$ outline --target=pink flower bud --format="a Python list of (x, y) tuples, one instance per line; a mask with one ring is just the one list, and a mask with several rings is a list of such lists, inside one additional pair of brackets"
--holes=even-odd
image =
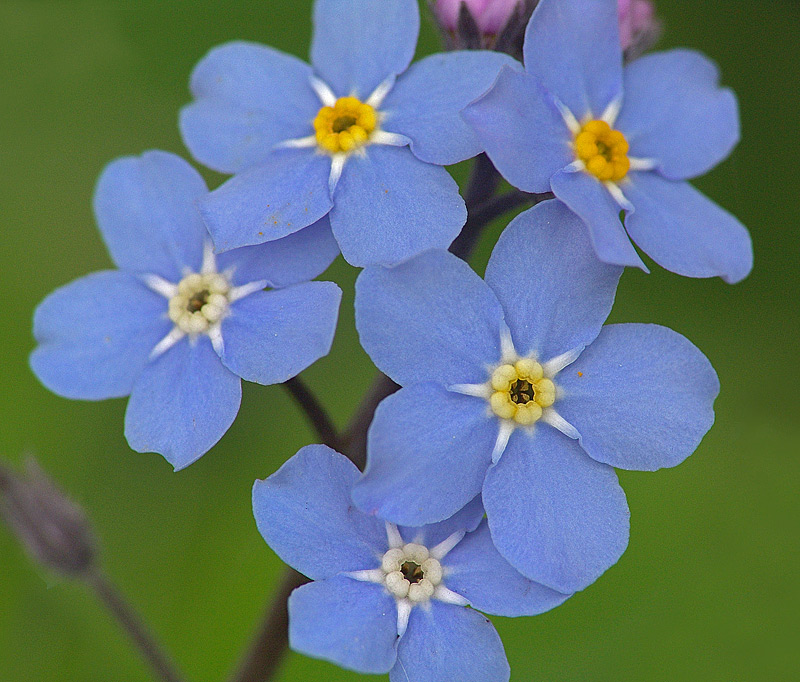
[(449, 31), (456, 31), (458, 24), (458, 19), (462, 3), (466, 5), (475, 20), (478, 27), (483, 34), (494, 35), (502, 30), (515, 10), (525, 0), (434, 0), (433, 9), (441, 25)]
[(653, 33), (656, 28), (656, 21), (654, 8), (650, 0), (619, 0), (618, 6), (620, 33), (620, 39), (623, 50), (628, 50), (637, 40), (641, 35)]

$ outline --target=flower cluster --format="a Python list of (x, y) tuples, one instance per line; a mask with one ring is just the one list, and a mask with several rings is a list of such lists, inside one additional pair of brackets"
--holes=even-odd
[[(222, 437), (239, 411), (242, 379), (263, 384), (284, 383), (330, 351), (342, 292), (331, 282), (313, 282), (339, 254), (362, 270), (356, 285), (355, 315), (361, 343), (378, 368), (402, 387), (379, 404), (368, 432), (365, 471), (325, 445), (308, 445), (253, 489), (257, 527), (276, 554), (313, 581), (297, 589), (289, 599), (290, 643), (295, 650), (365, 673), (389, 673), (392, 682), (505, 682), (511, 675), (500, 638), (483, 613), (505, 616), (535, 615), (555, 607), (599, 578), (628, 547), (630, 512), (614, 468), (651, 471), (677, 465), (693, 452), (713, 423), (719, 381), (707, 358), (681, 334), (653, 324), (606, 324), (624, 266), (648, 269), (634, 244), (660, 265), (678, 274), (739, 282), (752, 268), (752, 249), (745, 227), (687, 183), (727, 157), (739, 138), (738, 105), (709, 60), (688, 49), (638, 56), (639, 48), (657, 32), (652, 5), (645, 0), (466, 0), (431, 3), (444, 32), (479, 31), (494, 50), (453, 50), (412, 63), (420, 22), (417, 0), (315, 0), (311, 65), (262, 45), (238, 42), (216, 47), (200, 61), (191, 77), (192, 101), (179, 114), (182, 137), (195, 160), (232, 177), (211, 192), (188, 162), (159, 150), (115, 160), (102, 172), (95, 194), (96, 221), (118, 270), (95, 273), (54, 291), (35, 311), (32, 369), (46, 387), (68, 398), (95, 400), (129, 395), (124, 435), (134, 450), (160, 452), (178, 470), (196, 461)], [(467, 207), (446, 167), (484, 152), (495, 166), (478, 191), (484, 211), (503, 176), (531, 206), (504, 228), (482, 279), (449, 248), (467, 222)], [(497, 36), (529, 14), (523, 45), (507, 46)]]

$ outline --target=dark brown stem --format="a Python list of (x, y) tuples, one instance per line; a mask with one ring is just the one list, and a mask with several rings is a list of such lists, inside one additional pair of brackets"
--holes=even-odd
[(97, 569), (92, 569), (82, 577), (133, 641), (141, 653), (150, 665), (156, 677), (164, 682), (182, 682), (183, 678), (176, 671), (172, 663), (166, 656), (132, 607), (113, 584)]
[(285, 381), (283, 386), (291, 395), (304, 412), (309, 422), (314, 429), (321, 442), (338, 451), (342, 449), (341, 441), (337, 430), (324, 407), (313, 393), (298, 376)]

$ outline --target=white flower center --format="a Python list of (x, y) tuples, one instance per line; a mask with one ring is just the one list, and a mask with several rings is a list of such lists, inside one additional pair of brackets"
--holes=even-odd
[(181, 331), (190, 334), (206, 333), (212, 325), (217, 323), (224, 317), (228, 310), (231, 287), (229, 281), (223, 274), (214, 272), (205, 274), (193, 273), (186, 276), (179, 282), (176, 294), (170, 298), (168, 310), (170, 318)]
[(400, 547), (396, 547), (388, 550), (383, 556), (381, 563), (381, 569), (384, 574), (383, 580), (389, 592), (397, 599), (407, 598), (414, 603), (426, 602), (433, 596), (437, 586), (441, 584), (443, 575), (442, 567), (439, 561), (431, 556), (427, 547), (414, 543), (408, 543)]

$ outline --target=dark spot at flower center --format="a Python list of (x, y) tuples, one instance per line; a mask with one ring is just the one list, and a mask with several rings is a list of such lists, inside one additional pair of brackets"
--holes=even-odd
[(601, 141), (597, 141), (596, 143), (599, 154), (604, 157), (607, 161), (611, 161), (612, 155), (610, 147)]
[(413, 584), (417, 583), (424, 578), (424, 572), (419, 564), (412, 561), (407, 561), (402, 564), (400, 569), (403, 575), (409, 582)]
[(204, 305), (208, 302), (208, 298), (210, 293), (208, 290), (201, 290), (192, 296), (189, 300), (187, 306), (188, 312), (192, 313), (200, 311)]
[(535, 393), (533, 386), (528, 380), (518, 379), (511, 384), (509, 391), (510, 399), (516, 404), (526, 404), (534, 399)]
[(335, 119), (332, 125), (332, 132), (339, 133), (345, 131), (357, 123), (357, 119), (355, 117), (347, 115), (343, 115)]

